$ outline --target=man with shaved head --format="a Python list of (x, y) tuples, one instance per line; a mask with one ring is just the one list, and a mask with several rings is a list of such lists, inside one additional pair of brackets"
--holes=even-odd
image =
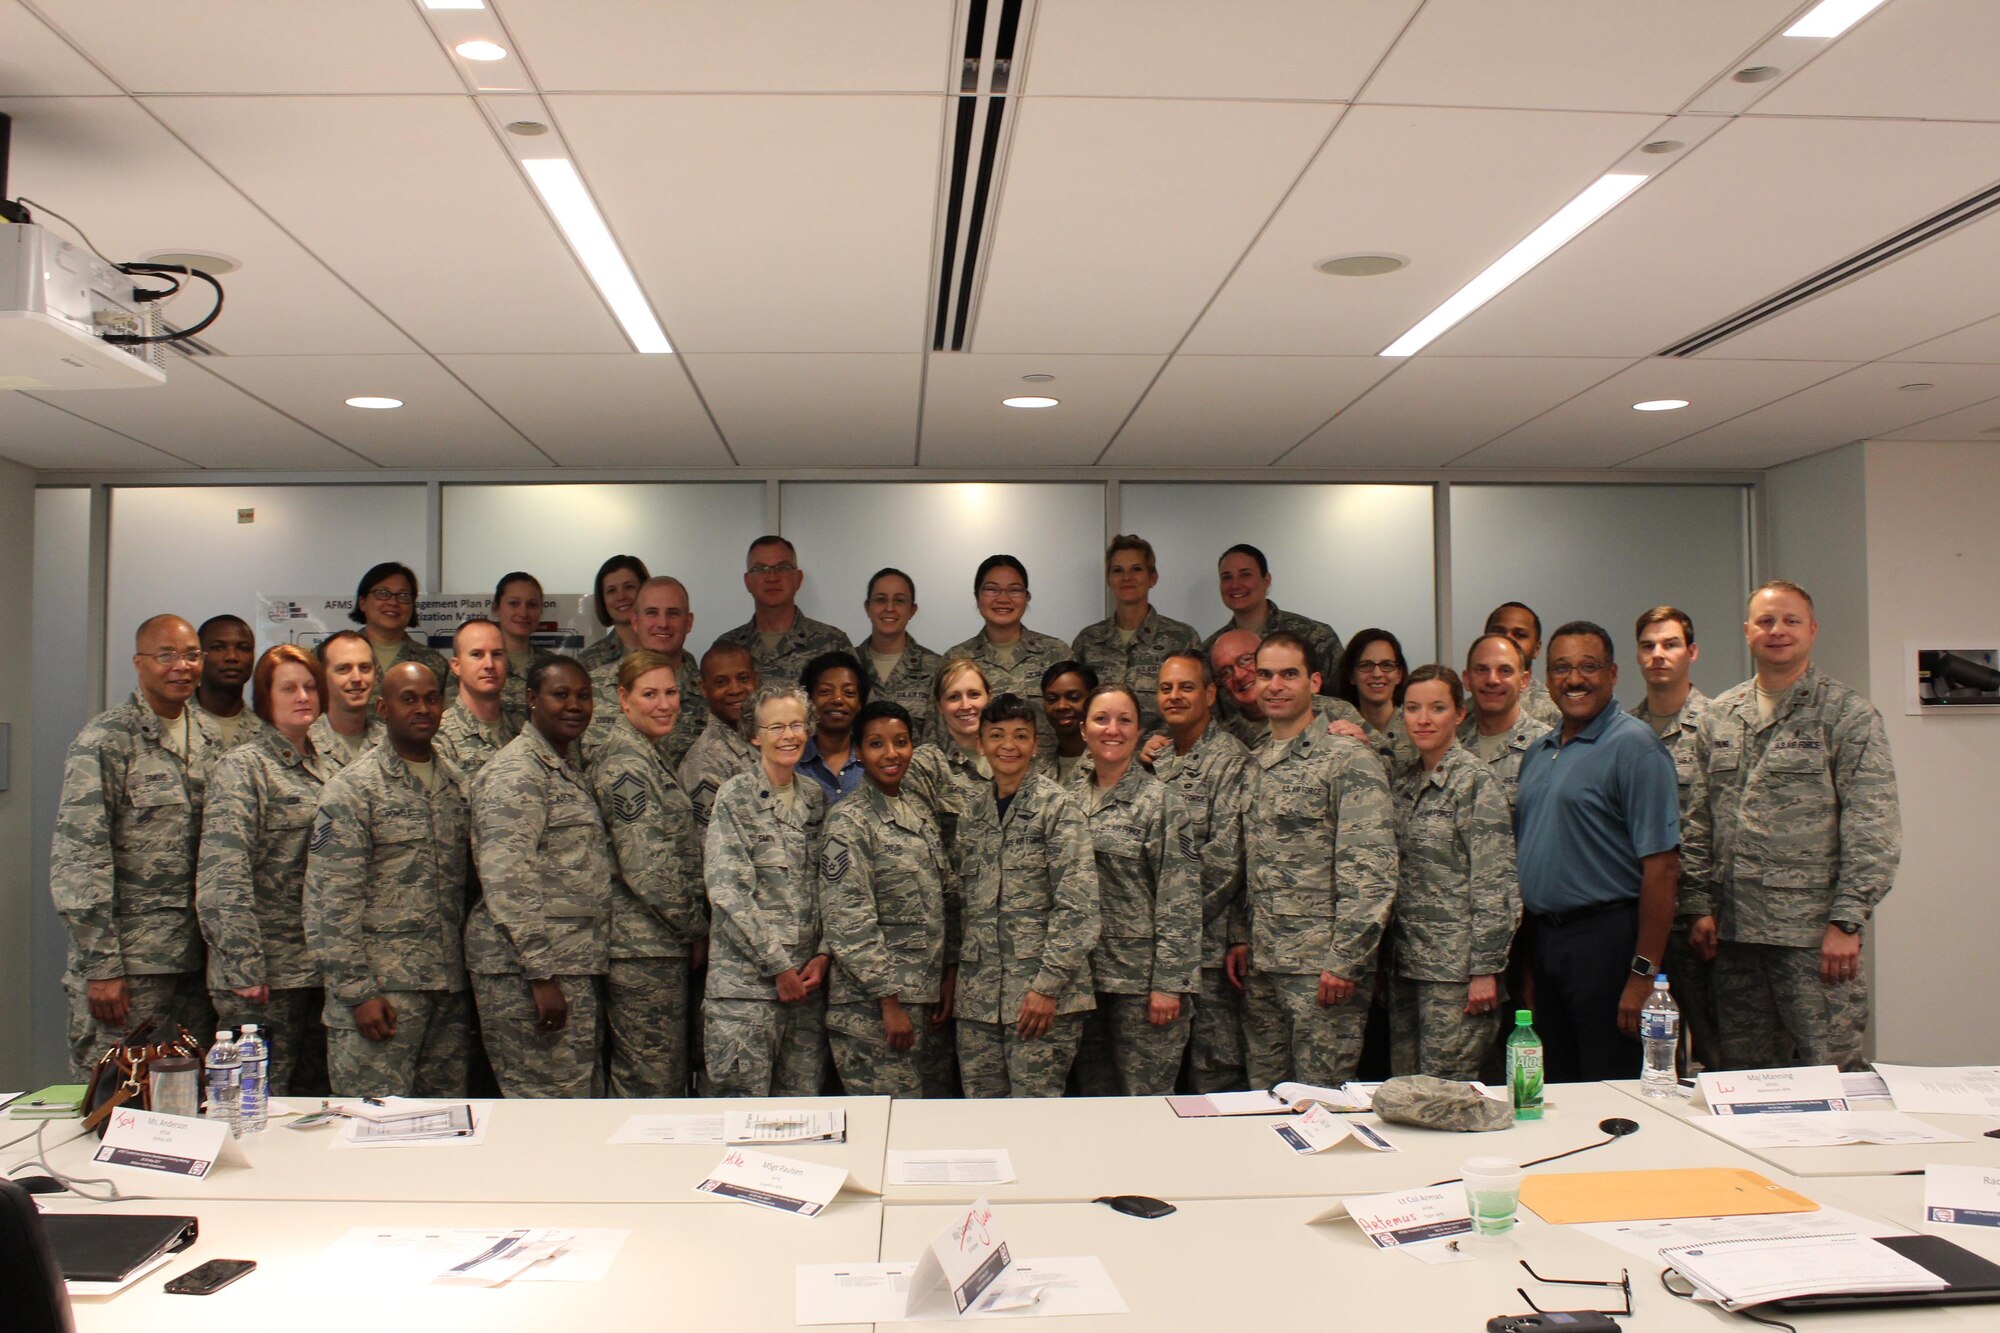
[[(685, 647), (695, 619), (688, 590), (682, 581), (668, 574), (646, 578), (633, 601), (630, 625), (639, 648), (662, 654), (673, 666), (684, 704), (675, 727), (656, 743), (670, 771), (678, 768), (685, 760), (707, 720), (696, 659)], [(621, 716), (617, 695), (620, 656), (592, 670), (593, 718), (590, 730), (579, 742), (579, 758), (586, 762), (594, 757)]]
[(171, 1034), (178, 1024), (205, 1038), (212, 1029), (213, 1014), (203, 981), (203, 947), (193, 900), (199, 833), (208, 773), (220, 750), (207, 724), (189, 705), (199, 683), (203, 653), (194, 626), (176, 615), (158, 615), (139, 626), (133, 659), (139, 685), (132, 698), (89, 721), (69, 748), (52, 847), (50, 893), (70, 935), (64, 984), (71, 1002), (68, 1030), (74, 1079), (87, 1080), (99, 1054), (133, 1027), (151, 1020)]
[(266, 726), (251, 707), (247, 706), (243, 694), (253, 672), (257, 655), (253, 633), (248, 623), (236, 615), (226, 614), (210, 617), (196, 631), (203, 656), (200, 676), (193, 704), (218, 740), (218, 748), (223, 752), (255, 737)]

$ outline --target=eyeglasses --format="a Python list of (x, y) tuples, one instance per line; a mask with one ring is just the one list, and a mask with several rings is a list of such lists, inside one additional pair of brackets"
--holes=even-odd
[(775, 736), (789, 734), (805, 734), (808, 730), (807, 724), (802, 720), (763, 725), (758, 727), (758, 731)]
[(1591, 660), (1576, 663), (1562, 662), (1552, 662), (1549, 667), (1550, 675), (1556, 677), (1574, 675), (1586, 678), (1596, 678), (1609, 668), (1610, 664)]
[(753, 564), (748, 567), (747, 573), (754, 576), (761, 576), (773, 574), (787, 574), (799, 571), (796, 563), (784, 562), (775, 565), (765, 564)]
[(1000, 585), (987, 583), (980, 585), (977, 590), (980, 596), (992, 598), (1019, 598), (1028, 594), (1028, 588), (1023, 585)]
[(144, 654), (162, 668), (170, 668), (177, 664), (182, 664), (199, 667), (205, 654), (199, 648), (185, 651), (164, 650), (151, 654)]
[(378, 603), (407, 605), (414, 601), (414, 594), (404, 591), (395, 591), (384, 588), (377, 588), (369, 591), (367, 596)]
[(1386, 674), (1401, 671), (1400, 664), (1394, 660), (1375, 661), (1371, 660), (1365, 660), (1357, 663), (1355, 668), (1356, 674)]
[[(1623, 1296), (1623, 1308), (1618, 1310), (1591, 1311), (1606, 1316), (1629, 1316), (1633, 1313), (1629, 1269), (1621, 1269), (1621, 1279), (1608, 1280), (1547, 1279), (1536, 1274), (1526, 1259), (1518, 1261), (1533, 1280), (1546, 1285), (1568, 1285), (1591, 1286), (1621, 1289)], [(1523, 1289), (1517, 1287), (1517, 1292), (1535, 1313), (1542, 1314), (1550, 1313), (1536, 1304)]]

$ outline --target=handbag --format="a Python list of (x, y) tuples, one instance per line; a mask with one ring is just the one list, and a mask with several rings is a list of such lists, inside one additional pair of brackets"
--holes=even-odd
[(199, 1065), (205, 1052), (193, 1034), (176, 1023), (173, 1035), (155, 1041), (157, 1024), (148, 1020), (124, 1035), (100, 1056), (92, 1072), (84, 1102), (83, 1129), (96, 1131), (100, 1139), (104, 1134), (111, 1111), (122, 1105), (133, 1104), (142, 1109), (151, 1109), (148, 1067), (154, 1060), (172, 1057), (190, 1057)]

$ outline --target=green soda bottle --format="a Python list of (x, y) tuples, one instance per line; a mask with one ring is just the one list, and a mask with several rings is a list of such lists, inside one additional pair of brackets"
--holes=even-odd
[(1540, 1120), (1543, 1114), (1543, 1045), (1531, 1025), (1532, 1012), (1524, 1009), (1516, 1011), (1516, 1027), (1506, 1042), (1506, 1076), (1516, 1120)]

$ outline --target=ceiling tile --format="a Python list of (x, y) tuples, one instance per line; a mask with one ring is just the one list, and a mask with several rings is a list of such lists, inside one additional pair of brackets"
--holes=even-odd
[[(988, 355), (942, 353), (930, 355), (925, 384), (920, 461), (927, 466), (971, 467), (1080, 466), (1093, 464), (1162, 365), (1162, 356)], [(1019, 410), (1002, 405), (1005, 397), (1043, 395), (1058, 398), (1059, 407)], [(1052, 383), (1026, 383), (1021, 377), (1028, 374), (1054, 374)]]
[(840, 4), (804, 5), (788, 0), (504, 0), (504, 17), (537, 82), (544, 90), (862, 92), (887, 91), (944, 92), (955, 71), (952, 5), (930, 0), (843, 0)]
[[(376, 464), (387, 467), (502, 468), (545, 465), (550, 461), (434, 360), (421, 355), (364, 357), (231, 357), (216, 360), (213, 371)], [(346, 407), (347, 396), (376, 395), (403, 399), (405, 407), (386, 411)]]
[(1447, 358), (1427, 356), (1409, 359), (1301, 445), (1278, 460), (1279, 466), (1438, 467), (1627, 366), (1626, 359)]
[(1174, 356), (1103, 460), (1116, 466), (1259, 467), (1305, 439), (1367, 388), (1396, 368), (1396, 361), (1373, 356), (1346, 358), (1290, 356)]
[(915, 458), (921, 354), (706, 354), (687, 355), (688, 373), (707, 402), (738, 462), (749, 467), (909, 467)]
[(1909, 117), (1931, 119), (2000, 120), (2000, 83), (1993, 78), (1993, 55), (2000, 50), (2000, 7), (1987, 0), (1927, 0), (1884, 5), (1758, 103), (1758, 114)]
[(242, 190), (427, 349), (434, 352), (619, 352), (630, 348), (527, 183), (469, 98), (366, 97), (346, 98), (153, 98), (147, 104)]
[[(1885, 359), (1933, 362), (2000, 363), (2000, 316), (1994, 316), (1966, 326), (1953, 332), (1906, 349)], [(1981, 285), (1990, 287), (1990, 277)]]
[(670, 356), (627, 354), (552, 356), (519, 355), (451, 356), (440, 358), (453, 373), (560, 465), (614, 467), (717, 467), (731, 463), (678, 358)]
[(1429, 0), (1367, 86), (1363, 100), (1375, 103), (1673, 112), (1798, 9), (1799, 0), (1679, 0), (1668, 13), (1647, 5), (1607, 4), (1600, 0), (1545, 0), (1531, 5), (1491, 3), (1487, 0)]
[(166, 362), (166, 384), (146, 389), (68, 391), (47, 398), (63, 409), (206, 468), (343, 468), (365, 465), (365, 460), (267, 406), (205, 368), (216, 363), (205, 357), (201, 365), (171, 354)]
[[(404, 335), (133, 101), (123, 98), (0, 99), (0, 110), (14, 116), (10, 189), (62, 210), (114, 257), (124, 261), (162, 250), (194, 250), (231, 256), (242, 269), (224, 278), (226, 311), (201, 338), (224, 352), (272, 354), (405, 352), (416, 350)], [(179, 325), (191, 324), (206, 310), (207, 290), (196, 283), (168, 312)], [(71, 229), (46, 215), (42, 220), (64, 239), (77, 240)]]
[[(1182, 350), (1203, 353), (1374, 355), (1547, 216), (1552, 202), (1575, 194), (1649, 133), (1657, 117), (1532, 111), (1357, 107), (1350, 111), (1198, 324)], [(1329, 256), (1382, 251), (1407, 257), (1409, 268), (1370, 278), (1329, 278), (1314, 267)]]
[(563, 133), (677, 348), (689, 352), (916, 351), (926, 344), (944, 98), (608, 96), (551, 97)]
[(972, 340), (976, 352), (1052, 351), (1118, 353), (1167, 352), (1175, 346), (1257, 233), (1333, 123), (1336, 108), (1294, 104), (1033, 98), (1020, 106)]
[[(25, 392), (0, 392), (0, 458), (40, 470), (191, 469), (192, 464), (31, 397)], [(124, 392), (144, 393), (148, 390), (137, 389)]]
[(2000, 395), (1957, 410), (1943, 413), (1898, 430), (1875, 437), (1892, 440), (2000, 442)]
[[(1478, 467), (1610, 467), (1854, 368), (1851, 363), (1813, 362), (1756, 362), (1697, 359), (1649, 358), (1559, 404), (1542, 415), (1454, 461), (1455, 465)], [(1674, 411), (1635, 412), (1634, 403), (1671, 398), (1686, 399), (1690, 406)]]
[(169, 12), (154, 0), (36, 0), (37, 7), (131, 92), (336, 93), (457, 92), (463, 86), (411, 0), (257, 0), (176, 0)]
[(62, 95), (111, 95), (120, 92), (117, 86), (31, 12), (13, 0), (0, 0), (0, 88), (15, 97)]
[[(2000, 366), (1878, 363), (1867, 365), (1651, 453), (1631, 460), (1628, 466), (1766, 468), (1856, 440), (1878, 438), (1906, 426), (2000, 395)], [(1923, 392), (1904, 391), (1901, 384), (1930, 381), (1935, 387)]]
[(1417, 8), (1416, 0), (1235, 0), (1224, 6), (1205, 0), (1038, 0), (1025, 89), (1029, 95), (1345, 100), (1353, 97)]
[[(1990, 183), (2000, 156), (2000, 125), (1745, 119), (1715, 133), (1540, 266), (1431, 344), (1437, 352), (1455, 355), (1651, 354)], [(1551, 197), (1546, 213), (1553, 213), (1569, 196)], [(1766, 346), (1766, 357), (1789, 354)]]

